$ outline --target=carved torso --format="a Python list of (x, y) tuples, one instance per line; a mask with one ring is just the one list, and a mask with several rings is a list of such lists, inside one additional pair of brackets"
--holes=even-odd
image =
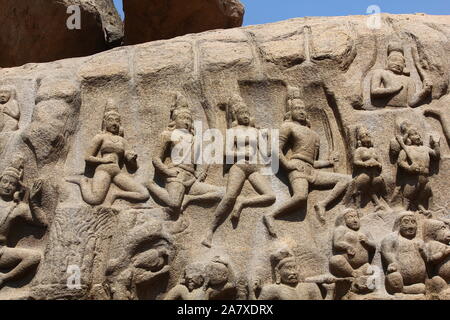
[(412, 81), (409, 76), (396, 74), (389, 70), (379, 70), (380, 75), (382, 79), (383, 84), (385, 88), (397, 87), (401, 85), (404, 87), (400, 91), (392, 96), (387, 103), (387, 106), (392, 107), (408, 107), (409, 92), (410, 92), (412, 85)]
[[(450, 283), (450, 256), (447, 256), (437, 261), (434, 267), (434, 273), (444, 279), (448, 283)], [(432, 241), (427, 242), (427, 246), (428, 254), (433, 255), (446, 252), (450, 246), (446, 244), (436, 241), (432, 240)]]
[(283, 284), (276, 285), (276, 284), (266, 286), (261, 294), (261, 299), (280, 300), (322, 300), (322, 298), (319, 287), (315, 284), (311, 283), (299, 283), (295, 288), (287, 285)]
[(347, 227), (341, 226), (335, 232), (342, 232), (339, 240), (344, 242), (348, 244), (355, 250), (355, 256), (350, 256), (346, 253), (343, 253), (353, 268), (356, 269), (369, 262), (369, 253), (367, 249), (363, 246), (360, 240), (360, 236), (367, 236), (363, 232), (359, 231), (355, 231)]
[(282, 126), (280, 134), (280, 140), (290, 140), (292, 148), (292, 154), (291, 158), (298, 158), (308, 162), (308, 163), (313, 164), (317, 157), (317, 153), (320, 145), (320, 139), (318, 134), (311, 129), (296, 122), (285, 122)]
[(416, 239), (410, 240), (401, 236), (397, 239), (395, 256), (396, 258), (396, 262), (399, 268), (398, 272), (399, 271), (402, 276), (405, 285), (409, 285), (417, 283), (424, 283), (426, 276), (426, 269), (425, 262), (418, 248), (421, 242), (421, 240)]

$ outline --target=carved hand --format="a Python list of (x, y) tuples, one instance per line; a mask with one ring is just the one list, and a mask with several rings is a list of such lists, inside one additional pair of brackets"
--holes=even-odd
[(360, 234), (359, 237), (359, 241), (364, 244), (366, 244), (368, 241), (368, 239), (366, 235), (362, 234)]
[(351, 247), (350, 246), (347, 250), (347, 254), (351, 257), (354, 257), (356, 253), (355, 249)]
[(387, 269), (388, 273), (392, 273), (397, 271), (398, 269), (398, 267), (396, 263), (391, 263), (388, 267)]
[(433, 84), (431, 80), (427, 79), (425, 79), (423, 83), (423, 90), (426, 92), (431, 92), (432, 88), (433, 88)]
[(38, 179), (40, 180), (35, 181), (33, 184), (30, 194), (30, 200), (33, 202), (35, 202), (39, 196), (40, 196), (42, 191), (43, 181), (43, 180)]
[(125, 157), (128, 162), (136, 161), (138, 156), (135, 152), (131, 151), (129, 151), (125, 153)]

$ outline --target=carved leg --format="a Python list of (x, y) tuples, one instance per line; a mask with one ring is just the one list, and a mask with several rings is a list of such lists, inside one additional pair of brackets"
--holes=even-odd
[(427, 116), (431, 115), (437, 118), (440, 122), (445, 136), (448, 144), (450, 147), (450, 122), (447, 117), (446, 119), (444, 112), (443, 114), (442, 110), (436, 109), (428, 109), (424, 111), (424, 115)]
[(260, 195), (255, 197), (245, 198), (241, 200), (238, 199), (238, 203), (235, 207), (232, 217), (238, 221), (243, 208), (248, 207), (264, 207), (272, 205), (276, 200), (276, 198), (274, 194), (269, 181), (262, 175), (258, 172), (253, 172), (248, 178), (249, 182)]
[(195, 201), (218, 201), (224, 197), (225, 191), (224, 189), (208, 184), (200, 182), (196, 182), (190, 189), (189, 194), (185, 195), (181, 209), (182, 213), (186, 209), (189, 204)]
[(150, 196), (148, 190), (142, 185), (133, 180), (132, 178), (123, 173), (120, 173), (113, 178), (113, 182), (124, 191), (118, 191), (113, 195), (111, 204), (114, 203), (115, 199), (119, 199), (119, 198), (133, 201), (144, 202), (148, 200)]
[(6, 247), (1, 251), (3, 252), (0, 259), (0, 268), (13, 268), (8, 272), (1, 275), (0, 280), (0, 286), (3, 286), (7, 281), (19, 279), (25, 276), (28, 271), (39, 264), (41, 259), (41, 255), (40, 252), (31, 249), (11, 248)]
[(349, 263), (345, 257), (341, 255), (336, 255), (331, 257), (329, 262), (330, 266), (330, 272), (334, 275), (338, 277), (355, 277), (359, 276), (359, 273), (355, 270), (353, 268)]
[(109, 190), (111, 182), (111, 177), (109, 173), (101, 170), (97, 170), (94, 175), (93, 179), (82, 178), (79, 183), (83, 199), (87, 203), (91, 205), (99, 205), (103, 203)]
[(294, 194), (292, 198), (284, 203), (278, 208), (273, 212), (264, 216), (263, 221), (270, 235), (275, 238), (277, 237), (273, 227), (274, 219), (292, 211), (292, 210), (306, 206), (307, 196), (308, 198), (309, 184), (306, 179), (293, 179), (291, 182), (292, 189)]
[(351, 182), (352, 178), (348, 175), (339, 174), (335, 173), (323, 172), (318, 172), (316, 180), (313, 185), (323, 187), (334, 186), (332, 190), (325, 199), (317, 203), (314, 207), (316, 211), (318, 217), (321, 222), (325, 222), (325, 214), (327, 206), (333, 201), (337, 199), (347, 188)]
[(215, 211), (215, 217), (213, 222), (208, 232), (206, 238), (202, 242), (203, 245), (207, 247), (211, 247), (214, 233), (224, 220), (224, 216), (231, 211), (235, 203), (237, 198), (241, 192), (243, 186), (246, 179), (246, 175), (237, 165), (233, 165), (230, 170), (227, 185), (226, 193), (222, 200), (219, 204)]
[(401, 293), (403, 292), (404, 284), (402, 275), (398, 272), (394, 272), (387, 275), (386, 276), (386, 289), (390, 294)]
[(162, 188), (153, 181), (146, 185), (148, 189), (153, 196), (160, 200), (166, 205), (174, 211), (178, 211), (180, 209), (185, 193), (185, 187), (182, 183), (176, 182), (171, 182), (166, 184), (166, 189)]

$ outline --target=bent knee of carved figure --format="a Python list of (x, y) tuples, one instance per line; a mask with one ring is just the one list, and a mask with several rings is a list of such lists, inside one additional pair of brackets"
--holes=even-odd
[(340, 255), (335, 255), (330, 258), (329, 262), (330, 272), (334, 275), (340, 277), (347, 277), (352, 276), (352, 273), (353, 269), (348, 262), (344, 256)]
[(386, 278), (386, 289), (390, 294), (401, 293), (403, 292), (404, 284), (402, 275), (398, 272), (394, 272), (392, 273), (387, 275)]
[(364, 173), (360, 173), (356, 178), (355, 177), (358, 188), (365, 187), (369, 186), (370, 184), (371, 179), (370, 176)]

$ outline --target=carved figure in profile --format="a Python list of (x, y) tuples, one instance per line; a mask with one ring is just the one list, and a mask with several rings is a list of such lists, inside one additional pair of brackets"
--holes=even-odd
[(426, 254), (424, 242), (417, 236), (417, 232), (418, 224), (413, 212), (402, 212), (396, 219), (394, 226), (394, 232), (383, 239), (381, 245), (381, 253), (383, 262), (383, 266), (386, 276), (386, 290), (391, 294), (425, 294), (425, 281), (427, 277), (426, 262)]
[(262, 287), (258, 300), (323, 300), (319, 286), (314, 283), (309, 283), (301, 282), (298, 265), (294, 256), (288, 249), (282, 249), (271, 255), (271, 262), (275, 279), (275, 283), (266, 285)]
[(427, 286), (442, 299), (450, 300), (450, 230), (447, 224), (442, 221), (431, 219), (426, 219), (423, 224), (423, 237), (425, 242), (425, 246), (430, 275), (431, 279)]
[(205, 279), (204, 288), (206, 295), (207, 300), (235, 300), (237, 292), (236, 289), (236, 279), (235, 274), (233, 270), (229, 261), (223, 257), (216, 256), (206, 265), (205, 270)]
[(347, 188), (351, 181), (351, 176), (337, 173), (321, 171), (317, 169), (332, 167), (338, 162), (338, 158), (333, 156), (328, 160), (319, 160), (320, 138), (318, 134), (311, 129), (310, 123), (304, 103), (299, 97), (294, 97), (288, 100), (288, 112), (285, 120), (280, 129), (280, 135), (279, 154), (281, 166), (287, 171), (289, 180), (293, 191), (293, 195), (291, 199), (283, 204), (273, 212), (264, 216), (264, 222), (270, 235), (274, 237), (277, 236), (273, 226), (275, 217), (277, 218), (296, 209), (306, 206), (310, 187), (317, 187), (332, 188), (331, 192), (314, 206), (318, 218), (321, 222), (325, 222), (325, 215), (328, 205), (337, 199)]
[(397, 159), (398, 172), (397, 175), (397, 185), (394, 191), (393, 198), (394, 201), (399, 195), (402, 199), (405, 210), (417, 210), (426, 216), (432, 214), (428, 209), (430, 200), (433, 194), (429, 181), (431, 160), (439, 161), (440, 157), (440, 142), (434, 140), (433, 136), (430, 136), (430, 147), (425, 146), (422, 138), (417, 128), (407, 122), (403, 122), (400, 126), (400, 133), (395, 139), (391, 141), (390, 151), (392, 156)]
[(0, 132), (10, 132), (18, 130), (18, 125), (20, 118), (20, 108), (16, 96), (16, 90), (11, 87), (4, 87), (0, 89)]
[(369, 276), (374, 272), (370, 266), (376, 250), (376, 245), (369, 232), (361, 231), (361, 226), (359, 212), (354, 209), (346, 209), (336, 218), (336, 227), (333, 234), (333, 255), (330, 259), (330, 272), (337, 277), (342, 278), (353, 278), (351, 290), (354, 292), (365, 293), (372, 291), (366, 284)]
[[(267, 207), (272, 205), (276, 200), (276, 198), (269, 181), (261, 172), (262, 166), (256, 158), (260, 153), (258, 140), (259, 138), (259, 133), (252, 118), (248, 107), (241, 97), (235, 96), (230, 100), (229, 107), (231, 108), (232, 116), (227, 111), (227, 117), (234, 116), (235, 120), (232, 124), (233, 135), (232, 148), (226, 148), (227, 158), (237, 159), (231, 167), (229, 171), (226, 193), (222, 200), (219, 204), (214, 214), (214, 221), (209, 229), (206, 237), (202, 243), (208, 247), (212, 247), (213, 234), (221, 224), (228, 213), (233, 210), (232, 219), (237, 222), (240, 218), (242, 210), (247, 207)], [(246, 181), (250, 183), (258, 194), (258, 195), (250, 197), (240, 197), (243, 186)], [(245, 140), (241, 139), (245, 136)], [(226, 144), (230, 144), (229, 140)]]
[[(207, 176), (207, 168), (197, 165), (195, 159), (196, 151), (194, 145), (193, 119), (191, 110), (185, 97), (180, 94), (176, 94), (174, 103), (171, 109), (170, 123), (168, 128), (161, 134), (162, 140), (157, 155), (153, 159), (153, 164), (156, 170), (155, 174), (161, 174), (165, 179), (165, 188), (160, 187), (155, 181), (151, 181), (146, 185), (151, 194), (160, 200), (174, 212), (183, 212), (191, 202), (212, 201), (219, 201), (223, 195), (223, 189), (219, 187), (205, 183), (204, 181)], [(175, 147), (186, 154), (181, 155), (182, 159), (171, 159)]]
[(47, 219), (46, 214), (41, 207), (42, 186), (43, 182), (39, 180), (33, 184), (31, 191), (29, 191), (22, 185), (23, 171), (22, 159), (16, 159), (13, 164), (5, 169), (0, 178), (0, 268), (10, 271), (0, 274), (0, 287), (12, 280), (18, 280), (27, 276), (27, 274), (37, 267), (41, 260), (41, 252), (37, 250), (13, 247), (7, 246), (11, 226), (19, 219), (33, 225), (45, 228), (47, 227)]
[(361, 202), (361, 198), (366, 195), (370, 197), (370, 199), (376, 207), (376, 210), (387, 209), (389, 206), (386, 199), (386, 184), (381, 174), (382, 168), (381, 159), (378, 150), (374, 147), (372, 139), (367, 129), (363, 126), (358, 126), (355, 131), (356, 144), (356, 148), (353, 154), (353, 172), (354, 178), (347, 191), (344, 202), (348, 205), (352, 197), (355, 201), (355, 196), (359, 196)]
[(146, 202), (149, 198), (149, 194), (146, 188), (132, 179), (128, 174), (122, 171), (124, 165), (137, 170), (137, 154), (129, 149), (121, 124), (121, 117), (118, 110), (113, 101), (108, 101), (105, 109), (102, 126), (102, 133), (98, 134), (94, 137), (87, 150), (85, 160), (87, 164), (95, 167), (95, 172), (92, 179), (88, 178), (83, 175), (70, 177), (65, 181), (76, 184), (80, 187), (83, 200), (90, 205), (100, 205), (104, 203), (111, 186), (113, 183), (120, 189), (112, 194), (110, 199), (108, 205), (112, 205), (116, 199), (123, 199), (136, 202)]
[(406, 66), (406, 61), (404, 56), (404, 52), (402, 44), (397, 42), (391, 42), (388, 47), (387, 69), (381, 70), (376, 70), (373, 74), (371, 81), (371, 94), (372, 104), (379, 107), (416, 107), (420, 105), (429, 97), (432, 90), (432, 83), (423, 73), (419, 66), (418, 70), (423, 79), (423, 88), (417, 91), (414, 82), (409, 73), (405, 70)]
[(206, 291), (204, 287), (205, 281), (205, 265), (201, 263), (193, 263), (188, 265), (187, 265), (183, 273), (182, 281), (168, 292), (164, 299), (167, 300), (206, 300)]

